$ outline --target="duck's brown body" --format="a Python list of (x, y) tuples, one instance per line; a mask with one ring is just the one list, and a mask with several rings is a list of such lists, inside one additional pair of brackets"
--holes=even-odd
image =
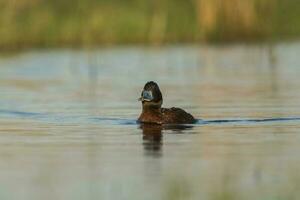
[(195, 123), (196, 121), (194, 117), (190, 114), (179, 108), (177, 108), (173, 107), (168, 109), (166, 108), (162, 108), (161, 106), (163, 102), (163, 100), (161, 92), (156, 82), (151, 81), (146, 83), (141, 94), (141, 96), (139, 99), (142, 103), (142, 112), (139, 118), (138, 119), (139, 122), (144, 123), (167, 124), (186, 124)]
[(184, 111), (183, 109), (173, 107), (171, 108), (156, 108), (158, 109), (150, 108), (144, 108), (139, 118), (138, 119), (139, 122), (146, 123), (165, 124), (186, 124), (195, 123), (195, 118), (190, 114)]

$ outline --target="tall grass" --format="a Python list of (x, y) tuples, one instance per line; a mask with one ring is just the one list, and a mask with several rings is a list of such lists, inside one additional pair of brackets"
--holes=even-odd
[[(248, 0), (209, 0), (211, 1), (197, 0), (197, 15), (199, 26), (203, 39), (204, 40), (210, 39), (215, 40), (234, 40), (255, 39), (265, 37), (269, 35), (269, 30), (271, 24), (265, 23), (264, 24), (262, 20), (267, 18), (271, 19), (273, 14), (275, 11), (274, 7), (276, 3), (275, 1), (268, 1), (264, 0), (260, 1)], [(264, 13), (265, 9), (269, 12)], [(265, 26), (259, 26), (263, 23)]]
[(144, 0), (53, 0), (0, 0), (0, 48), (5, 49), (9, 48), (67, 46), (90, 46), (108, 44), (137, 43), (149, 44), (156, 44), (180, 42), (243, 41), (278, 39), (285, 37), (296, 37), (300, 35), (300, 6), (298, 2), (293, 0), (176, 0), (154, 0), (150, 1)]

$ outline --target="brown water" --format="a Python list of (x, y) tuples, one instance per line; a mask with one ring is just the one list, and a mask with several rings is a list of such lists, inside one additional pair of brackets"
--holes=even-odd
[[(0, 57), (0, 199), (73, 199), (133, 199), (177, 199), (297, 199), (300, 194), (300, 119), (300, 43), (267, 46), (263, 45), (201, 46), (180, 46), (159, 48), (125, 47), (101, 49), (92, 51), (52, 50), (37, 50), (9, 56)], [(164, 96), (164, 107), (179, 106), (201, 119), (196, 125), (175, 127), (141, 127), (135, 121), (140, 112), (140, 104), (137, 100), (144, 84), (148, 80), (158, 81)]]

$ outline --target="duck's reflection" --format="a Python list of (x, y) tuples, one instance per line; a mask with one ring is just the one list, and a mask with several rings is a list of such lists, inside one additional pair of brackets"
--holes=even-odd
[(151, 124), (141, 124), (140, 127), (142, 129), (143, 133), (143, 145), (146, 153), (149, 154), (156, 156), (160, 156), (161, 155), (162, 139), (162, 127), (161, 125)]
[(156, 156), (160, 156), (162, 155), (163, 137), (163, 131), (170, 130), (174, 133), (177, 134), (185, 133), (184, 130), (189, 129), (190, 129), (194, 126), (178, 125), (167, 125), (147, 124), (140, 124), (140, 128), (142, 129), (143, 137), (143, 144), (145, 152), (148, 155)]

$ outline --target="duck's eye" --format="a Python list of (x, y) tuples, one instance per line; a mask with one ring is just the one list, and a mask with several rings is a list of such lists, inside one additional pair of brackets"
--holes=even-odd
[(143, 100), (148, 101), (154, 100), (153, 99), (152, 91), (149, 91), (145, 90), (142, 92), (142, 96)]

